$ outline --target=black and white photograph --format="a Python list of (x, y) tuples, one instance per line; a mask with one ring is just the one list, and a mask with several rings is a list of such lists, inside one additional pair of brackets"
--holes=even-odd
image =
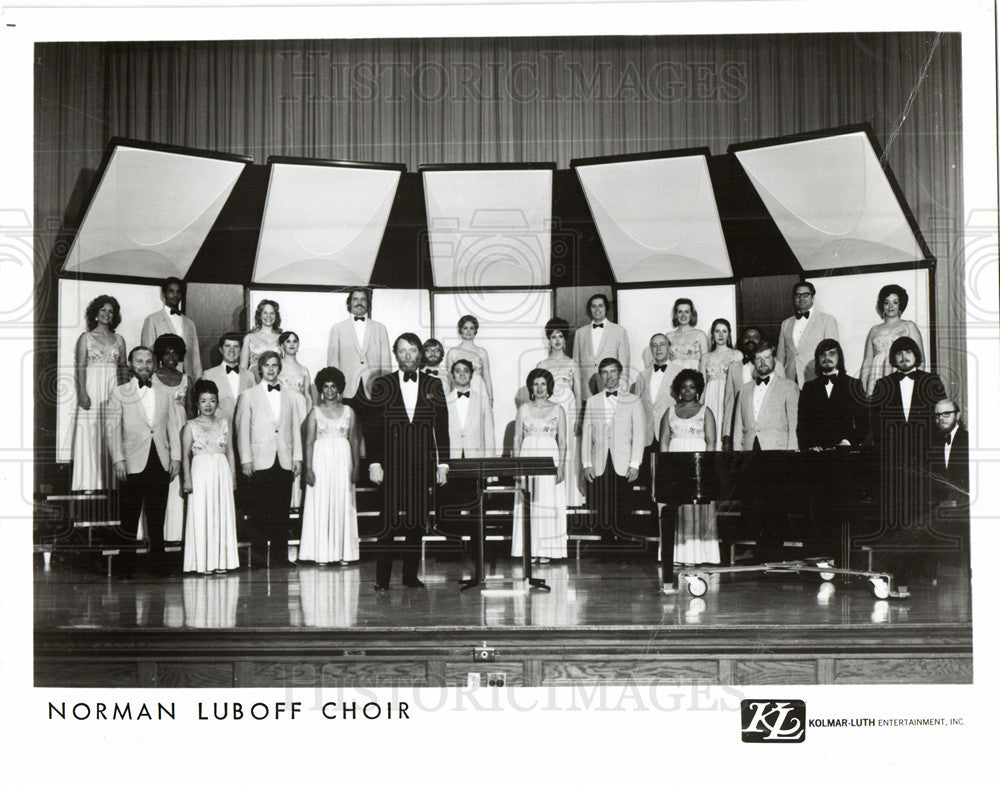
[[(922, 5), (722, 2), (300, 8), (4, 10), (4, 184), (2, 345), (16, 381), (5, 397), (3, 710), (14, 738), (50, 738), (69, 755), (50, 764), (68, 776), (90, 751), (86, 782), (133, 779), (146, 742), (166, 758), (151, 782), (199, 770), (269, 781), (329, 746), (336, 772), (406, 772), (423, 756), (417, 780), (466, 775), (498, 782), (544, 760), (588, 781), (642, 768), (699, 776), (712, 767), (756, 780), (809, 764), (814, 781), (979, 781), (994, 688), (997, 411), (996, 19), (993, 4)], [(793, 743), (768, 764), (749, 743)]]

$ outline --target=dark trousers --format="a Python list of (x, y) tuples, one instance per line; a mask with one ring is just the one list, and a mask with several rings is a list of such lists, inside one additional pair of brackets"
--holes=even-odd
[[(379, 586), (388, 587), (391, 577), (393, 557), (402, 556), (402, 579), (404, 583), (416, 580), (418, 573), (423, 532), (422, 528), (408, 528), (403, 531), (391, 530), (378, 538), (375, 551), (376, 563), (376, 582)], [(397, 534), (406, 536), (405, 543), (396, 543), (394, 538)]]
[(588, 505), (593, 512), (597, 533), (610, 536), (613, 540), (622, 539), (632, 540), (635, 533), (628, 530), (628, 524), (631, 520), (630, 502), (632, 497), (631, 485), (624, 476), (619, 476), (615, 471), (609, 456), (603, 473), (595, 478), (588, 488)]
[(138, 521), (141, 512), (145, 507), (146, 523), (150, 554), (158, 559), (164, 552), (164, 519), (169, 483), (169, 472), (163, 468), (153, 443), (151, 442), (146, 464), (141, 472), (127, 475), (127, 479), (120, 485), (120, 516), (122, 529), (133, 537), (137, 534)]
[(273, 466), (268, 469), (255, 471), (252, 477), (245, 478), (245, 497), (248, 515), (248, 532), (253, 548), (252, 552), (256, 561), (264, 557), (266, 545), (269, 541), (273, 551), (277, 551), (280, 560), (284, 561), (289, 535), (289, 521), (290, 499), (293, 477), (292, 472), (281, 467), (276, 456)]

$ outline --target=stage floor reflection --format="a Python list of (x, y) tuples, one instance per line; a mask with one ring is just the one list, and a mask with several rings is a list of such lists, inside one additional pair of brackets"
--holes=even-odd
[(286, 564), (265, 569), (242, 569), (226, 575), (110, 578), (68, 563), (53, 563), (50, 570), (35, 569), (34, 612), (36, 631), (108, 630), (237, 629), (293, 630), (299, 628), (353, 629), (486, 628), (613, 628), (655, 626), (694, 627), (930, 625), (971, 623), (971, 592), (967, 573), (959, 569), (939, 569), (937, 581), (911, 581), (910, 600), (877, 600), (865, 581), (823, 583), (814, 575), (713, 576), (707, 595), (696, 599), (685, 592), (666, 596), (658, 595), (658, 575), (655, 563), (619, 563), (588, 558), (536, 567), (536, 577), (545, 578), (552, 592), (526, 591), (518, 564), (502, 560), (484, 590), (459, 591), (459, 581), (468, 575), (468, 566), (460, 562), (438, 562), (429, 557), (421, 573), (426, 589), (403, 588), (396, 572), (389, 592), (375, 593), (373, 563), (366, 561), (345, 567)]

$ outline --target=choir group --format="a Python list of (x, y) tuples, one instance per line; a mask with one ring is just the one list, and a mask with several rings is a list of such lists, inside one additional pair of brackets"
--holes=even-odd
[[(300, 560), (345, 564), (359, 559), (355, 487), (364, 464), (369, 481), (385, 488), (384, 527), (376, 547), (376, 590), (388, 589), (395, 538), (402, 533), (410, 546), (423, 534), (432, 504), (428, 488), (447, 485), (449, 460), (495, 455), (494, 388), (488, 352), (476, 343), (479, 321), (469, 314), (458, 321), (459, 343), (446, 351), (439, 341), (404, 332), (391, 344), (385, 327), (371, 318), (372, 291), (360, 288), (347, 293), (347, 318), (330, 328), (326, 367), (314, 376), (297, 359), (299, 336), (283, 328), (279, 304), (271, 299), (258, 303), (250, 333), (227, 333), (217, 341), (222, 363), (202, 371), (196, 326), (182, 311), (183, 282), (170, 278), (161, 286), (164, 308), (145, 318), (141, 345), (128, 350), (117, 330), (122, 310), (113, 296), (101, 295), (86, 307), (87, 329), (76, 346), (77, 414), (73, 447), (72, 489), (87, 492), (118, 488), (122, 529), (133, 536), (148, 536), (152, 565), (161, 570), (164, 540), (183, 540), (183, 570), (203, 573), (238, 568), (236, 496), (245, 515), (254, 562), (288, 553), (289, 507), (301, 507)], [(936, 374), (923, 371), (923, 340), (915, 323), (902, 318), (909, 297), (901, 286), (884, 286), (875, 304), (881, 320), (867, 334), (859, 377), (847, 375), (836, 319), (814, 306), (815, 288), (804, 280), (792, 288), (793, 309), (772, 345), (756, 327), (744, 326), (735, 349), (732, 325), (720, 317), (703, 333), (693, 300), (682, 298), (673, 303), (671, 330), (652, 334), (633, 375), (627, 331), (609, 319), (609, 299), (597, 293), (586, 304), (591, 321), (575, 329), (557, 317), (544, 326), (549, 351), (517, 394), (513, 454), (551, 457), (558, 473), (530, 478), (531, 553), (539, 563), (566, 557), (568, 507), (589, 506), (601, 530), (618, 532), (625, 496), (655, 452), (822, 450), (867, 443), (891, 451), (903, 495), (913, 491), (904, 471), (942, 456), (947, 488), (967, 492), (967, 440), (958, 409)], [(674, 538), (675, 561), (691, 565), (721, 561), (713, 503), (680, 506)], [(402, 583), (417, 587), (417, 548), (404, 549)], [(515, 504), (512, 555), (522, 553), (521, 504)], [(436, 495), (465, 503), (469, 488), (457, 481)]]

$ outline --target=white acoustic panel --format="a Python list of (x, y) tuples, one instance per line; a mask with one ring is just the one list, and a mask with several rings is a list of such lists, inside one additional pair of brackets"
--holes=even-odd
[(735, 154), (795, 256), (805, 270), (814, 270), (915, 261), (925, 257), (865, 132), (847, 134), (739, 151)]
[(194, 155), (117, 146), (114, 150), (71, 246), (64, 265), (66, 271), (163, 279), (169, 276), (184, 277), (246, 164)]
[(618, 290), (617, 301), (620, 322), (627, 330), (630, 342), (631, 366), (629, 370), (630, 381), (635, 381), (638, 375), (652, 361), (648, 347), (651, 336), (656, 333), (666, 334), (675, 329), (672, 323), (672, 309), (676, 299), (685, 297), (692, 300), (698, 315), (696, 328), (708, 334), (715, 318), (726, 318), (733, 327), (734, 336), (738, 334), (739, 328), (736, 323), (736, 290), (734, 285), (674, 287), (631, 289)]
[(901, 318), (915, 322), (923, 338), (924, 350), (924, 370), (929, 370), (930, 310), (929, 270), (924, 269), (851, 275), (833, 276), (807, 279), (816, 287), (815, 305), (837, 319), (839, 340), (844, 351), (845, 367), (850, 375), (858, 377), (864, 354), (865, 340), (871, 327), (882, 320), (876, 309), (876, 301), (879, 290), (885, 285), (894, 284), (902, 286), (907, 292), (909, 299), (907, 308)]
[[(282, 321), (280, 329), (294, 331), (300, 338), (299, 362), (308, 368), (312, 377), (327, 364), (327, 353), (330, 330), (334, 323), (342, 321), (349, 316), (346, 307), (347, 292), (285, 291), (251, 290), (249, 314), (253, 315), (262, 298), (278, 302)], [(414, 332), (424, 339), (429, 338), (430, 314), (429, 294), (424, 290), (379, 289), (374, 291), (372, 299), (372, 318), (385, 325), (390, 343), (402, 332)]]
[(480, 327), (475, 342), (487, 350), (490, 361), (494, 401), (494, 418), (497, 447), (501, 447), (505, 429), (514, 421), (516, 414), (515, 395), (525, 383), (527, 375), (549, 352), (543, 326), (552, 316), (552, 296), (550, 290), (461, 293), (438, 293), (433, 296), (434, 314), (434, 337), (441, 341), (446, 351), (459, 343), (457, 324), (461, 315), (470, 314), (479, 319)]
[(269, 184), (252, 280), (258, 284), (309, 285), (368, 285), (400, 179), (400, 171), (378, 169), (279, 163), (270, 166)]
[(434, 286), (442, 287), (547, 286), (550, 282), (552, 170), (424, 171), (423, 176)]
[(126, 352), (140, 344), (142, 323), (148, 315), (164, 307), (159, 286), (62, 279), (58, 282), (58, 303), (57, 368), (43, 369), (42, 388), (55, 398), (57, 419), (56, 458), (59, 462), (70, 461), (76, 409), (75, 368), (75, 352), (77, 341), (86, 330), (85, 310), (90, 302), (99, 295), (110, 295), (118, 301), (121, 308), (122, 322), (115, 331), (125, 340)]
[(706, 159), (702, 154), (634, 161), (578, 166), (576, 170), (616, 280), (620, 283), (656, 281), (671, 279), (727, 278), (733, 275)]

